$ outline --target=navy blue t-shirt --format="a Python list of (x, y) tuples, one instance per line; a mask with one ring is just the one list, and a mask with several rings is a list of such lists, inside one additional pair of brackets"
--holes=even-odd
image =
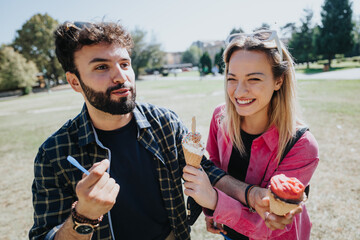
[(156, 163), (153, 155), (140, 144), (137, 140), (137, 126), (134, 118), (127, 125), (119, 129), (111, 131), (96, 130), (100, 141), (111, 150), (111, 158), (110, 175), (120, 186), (120, 191), (117, 197), (115, 205), (110, 211), (114, 233), (116, 239), (143, 239), (162, 240), (166, 238), (171, 230), (167, 214), (162, 197), (155, 167)]

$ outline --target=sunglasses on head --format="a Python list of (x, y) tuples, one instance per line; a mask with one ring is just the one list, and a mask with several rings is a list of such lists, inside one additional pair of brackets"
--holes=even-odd
[(77, 29), (75, 30), (80, 30), (84, 28), (85, 27), (91, 27), (92, 25), (92, 23), (88, 22), (80, 22), (76, 21), (78, 22), (67, 22), (65, 23), (66, 27), (66, 31), (68, 31), (72, 28)]
[(249, 34), (243, 33), (237, 33), (229, 35), (225, 41), (226, 45), (230, 44), (233, 40), (240, 39), (248, 37), (252, 38), (257, 39), (263, 42), (269, 42), (275, 40), (276, 45), (279, 53), (280, 54), (280, 58), (281, 62), (283, 59), (283, 55), (281, 45), (276, 31), (274, 30), (261, 30)]

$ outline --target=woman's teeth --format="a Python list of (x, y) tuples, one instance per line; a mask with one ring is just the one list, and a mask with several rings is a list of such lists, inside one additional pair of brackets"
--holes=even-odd
[(236, 102), (239, 104), (248, 104), (254, 101), (254, 99), (250, 99), (244, 100), (236, 99)]

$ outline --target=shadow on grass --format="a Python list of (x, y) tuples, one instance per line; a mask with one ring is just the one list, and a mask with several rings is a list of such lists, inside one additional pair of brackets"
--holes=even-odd
[(296, 72), (300, 73), (309, 74), (313, 74), (325, 72), (328, 72), (342, 70), (350, 69), (355, 68), (352, 66), (345, 66), (341, 67), (332, 67), (328, 70), (330, 71), (324, 71), (323, 68), (311, 68), (307, 69), (307, 68), (296, 69)]

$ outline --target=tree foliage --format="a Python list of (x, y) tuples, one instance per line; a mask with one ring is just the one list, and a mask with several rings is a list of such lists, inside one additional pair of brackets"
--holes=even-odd
[(211, 59), (208, 52), (206, 52), (201, 56), (200, 61), (200, 69), (202, 74), (206, 74), (211, 73), (212, 65)]
[(38, 71), (35, 64), (31, 61), (27, 61), (22, 55), (15, 51), (12, 47), (8, 46), (2, 46), (0, 49), (0, 90), (10, 90), (14, 89), (23, 88), (29, 90), (36, 83), (37, 79), (36, 75)]
[(183, 53), (182, 56), (181, 62), (184, 63), (191, 63), (194, 65), (192, 66), (197, 66), (199, 64), (199, 60), (201, 55), (201, 49), (198, 47), (194, 45), (193, 45)]
[(353, 39), (354, 44), (352, 49), (349, 53), (348, 55), (351, 56), (359, 56), (360, 54), (360, 16), (358, 16), (353, 22), (354, 27), (353, 30)]
[(238, 28), (233, 28), (230, 33), (229, 35), (237, 33), (244, 33), (244, 30), (240, 27)]
[(353, 43), (352, 32), (353, 28), (352, 17), (352, 12), (351, 3), (347, 0), (325, 0), (321, 13), (322, 21), (321, 19), (322, 25), (319, 29), (319, 34), (316, 39), (316, 44), (318, 51), (318, 53), (323, 55), (327, 60), (328, 58), (329, 66), (331, 65), (331, 59), (334, 58), (335, 54), (343, 54), (349, 51), (352, 47)]
[(262, 25), (261, 26), (254, 29), (254, 31), (265, 30), (267, 30), (271, 28), (271, 26), (267, 23), (262, 23)]
[(289, 36), (291, 39), (292, 34), (297, 31), (296, 23), (294, 22), (290, 22), (284, 25), (285, 26), (280, 27), (281, 35), (284, 37)]
[(46, 78), (57, 80), (63, 73), (61, 66), (56, 57), (55, 52), (55, 45), (53, 35), (53, 31), (57, 28), (58, 22), (47, 14), (36, 14), (29, 19), (22, 27), (17, 33), (15, 40), (13, 44), (14, 49), (21, 53), (26, 59), (34, 62), (39, 70), (44, 73)]
[[(298, 63), (307, 63), (307, 68), (309, 68), (309, 62), (314, 59), (313, 29), (312, 25), (313, 11), (310, 9), (304, 9), (305, 17), (301, 19), (301, 26), (299, 29), (293, 28), (292, 38), (290, 40), (288, 44), (292, 54)], [(291, 27), (291, 25), (288, 26)]]
[(154, 40), (148, 44), (145, 40), (147, 32), (137, 28), (132, 32), (132, 36), (134, 43), (134, 47), (131, 54), (132, 64), (133, 69), (137, 78), (139, 75), (141, 70), (145, 68), (158, 68), (162, 66), (164, 53), (161, 50), (161, 45)]
[(219, 72), (221, 75), (224, 71), (225, 64), (223, 58), (224, 48), (221, 48), (219, 52), (217, 53), (216, 54), (214, 58), (214, 65), (217, 66), (218, 66)]

